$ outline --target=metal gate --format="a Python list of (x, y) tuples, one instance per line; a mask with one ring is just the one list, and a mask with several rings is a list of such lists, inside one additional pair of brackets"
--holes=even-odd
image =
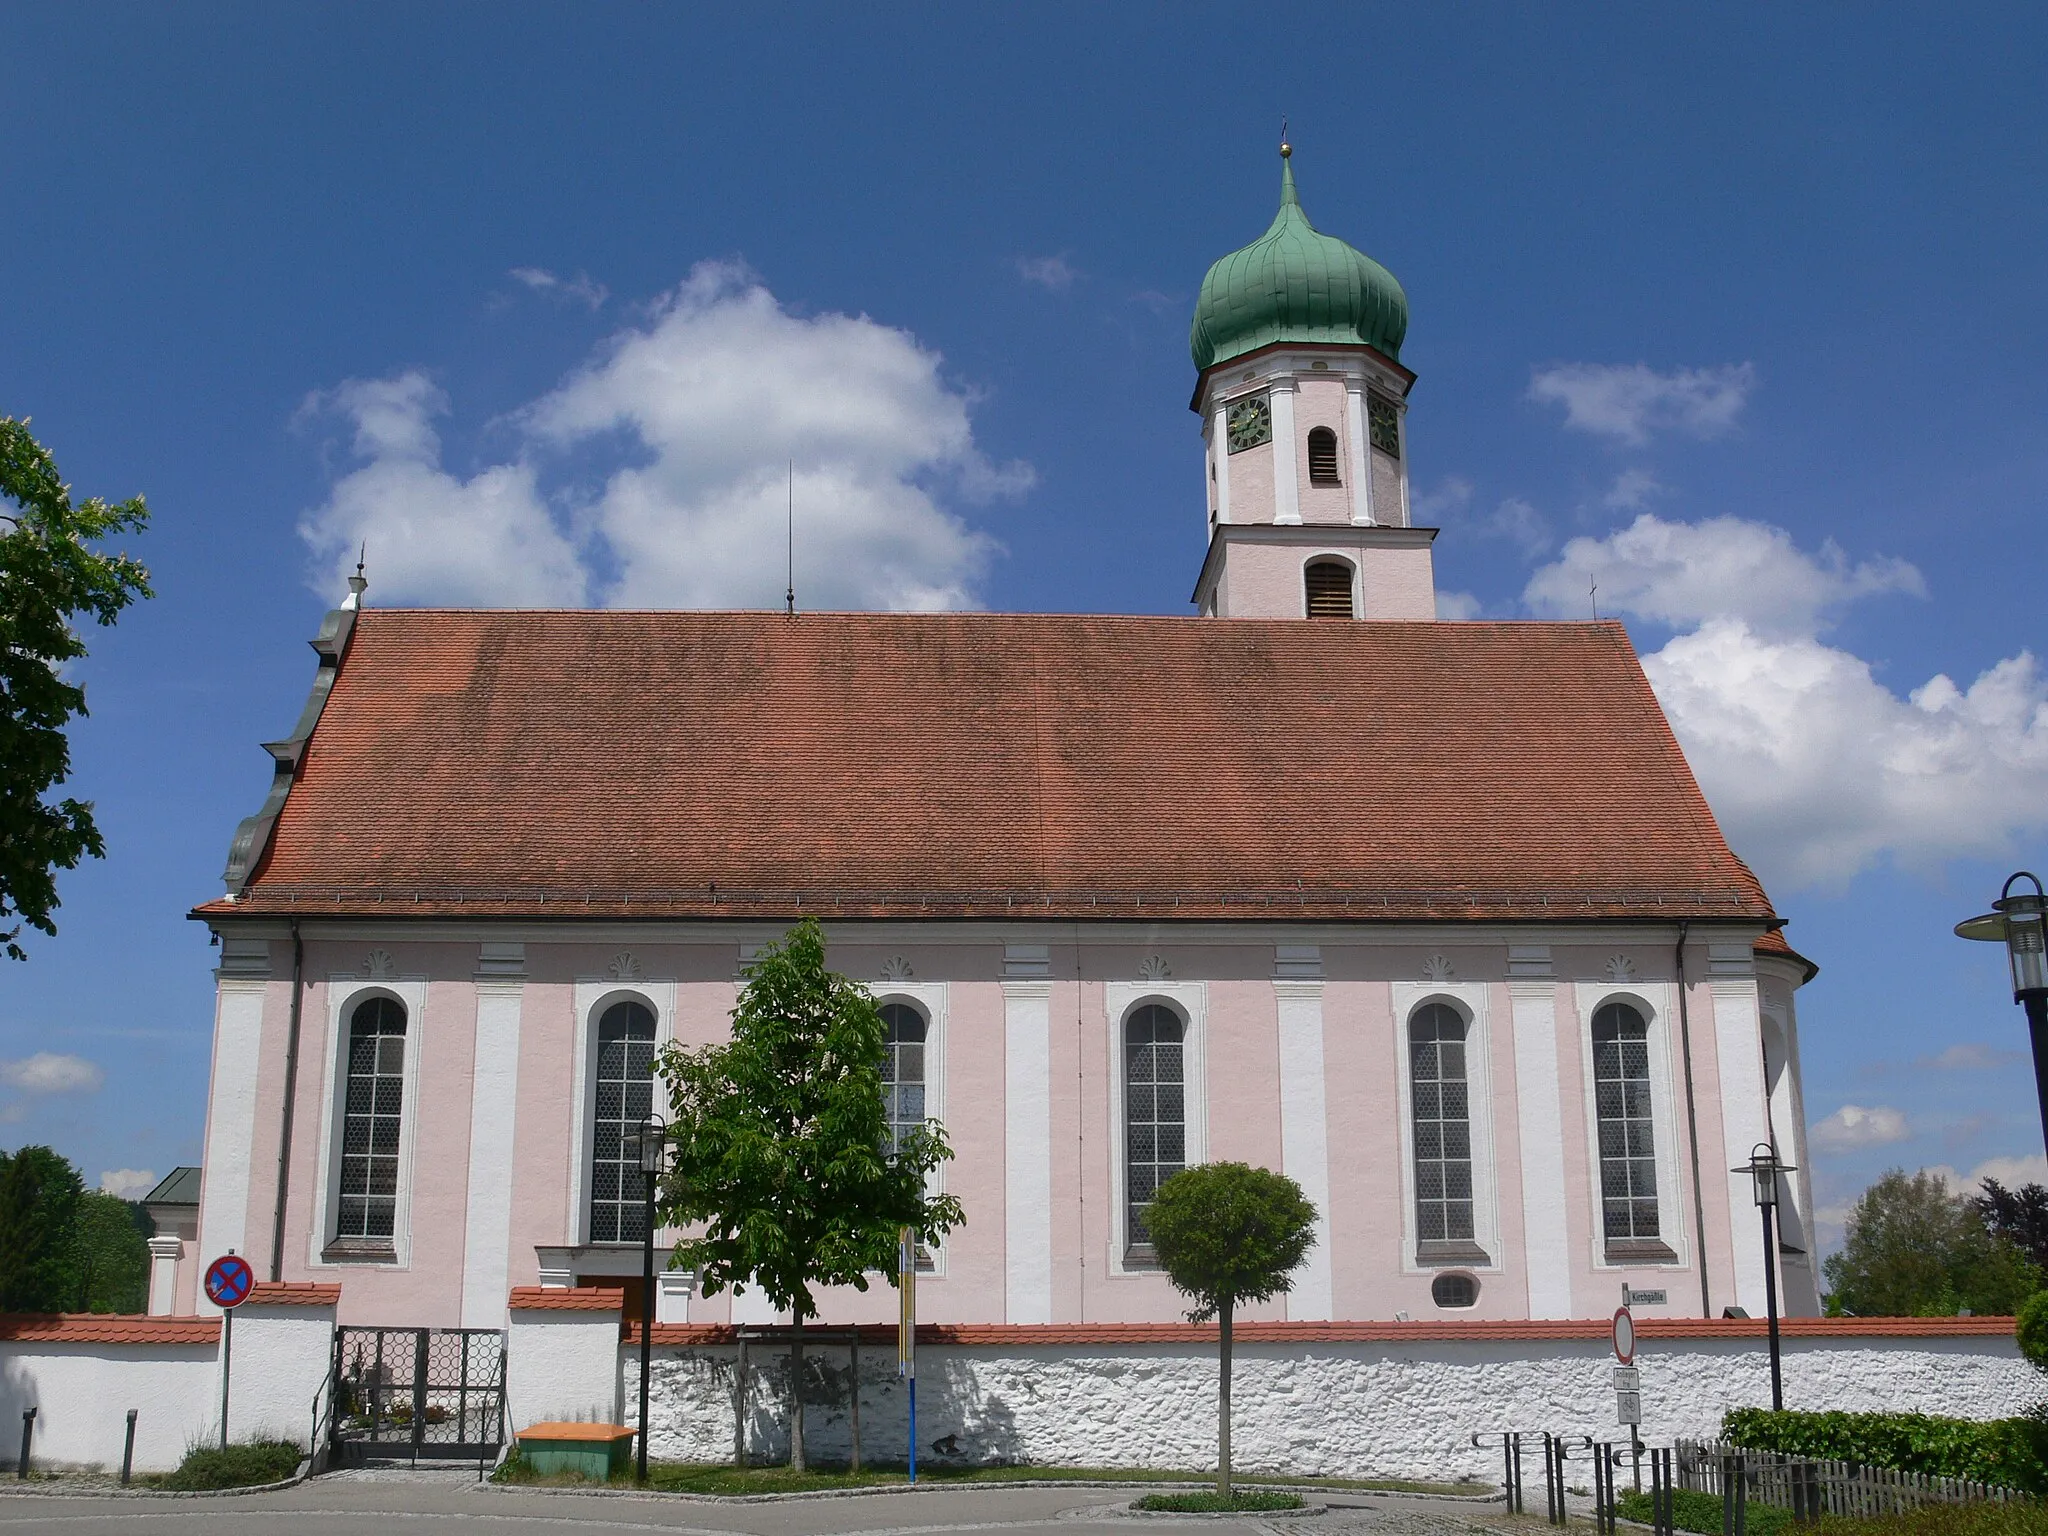
[(504, 1335), (497, 1330), (343, 1327), (336, 1330), (332, 1393), (333, 1459), (337, 1466), (393, 1459), (484, 1459), (494, 1456), (504, 1439)]

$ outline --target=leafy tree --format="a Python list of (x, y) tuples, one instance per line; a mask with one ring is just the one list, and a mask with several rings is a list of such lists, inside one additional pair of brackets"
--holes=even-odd
[(1859, 1199), (1848, 1217), (1843, 1249), (1827, 1258), (1823, 1269), (1829, 1287), (1828, 1306), (1831, 1315), (1880, 1316), (1952, 1316), (1965, 1307), (1979, 1314), (2010, 1315), (2042, 1285), (2042, 1273), (2010, 1239), (1987, 1231), (1970, 1201), (1951, 1191), (1942, 1179), (1924, 1171), (1910, 1176), (1894, 1168), (1869, 1187)]
[(68, 797), (52, 803), (44, 797), (70, 775), (67, 722), (86, 713), (84, 690), (63, 671), (87, 652), (71, 621), (82, 614), (107, 627), (137, 597), (151, 596), (144, 567), (123, 555), (101, 553), (90, 545), (113, 534), (143, 529), (149, 514), (140, 496), (111, 507), (97, 497), (75, 506), (51, 456), (29, 435), (27, 421), (0, 417), (0, 504), (0, 530), (0, 924), (15, 918), (12, 928), (0, 928), (0, 943), (14, 960), (28, 958), (18, 939), (24, 925), (54, 935), (55, 870), (75, 868), (83, 856), (104, 857), (105, 849), (89, 804)]
[(28, 1145), (11, 1154), (0, 1153), (0, 1312), (58, 1312), (72, 1307), (78, 1294), (74, 1240), (77, 1212), (84, 1190), (78, 1173), (67, 1160), (47, 1146)]
[(133, 1314), (147, 1310), (149, 1259), (147, 1245), (148, 1221), (139, 1204), (99, 1191), (86, 1191), (78, 1198), (72, 1236), (72, 1266), (78, 1288), (71, 1309), (82, 1312)]
[(2038, 1183), (2029, 1183), (2009, 1191), (1998, 1180), (1986, 1177), (1981, 1184), (1982, 1193), (1969, 1201), (1970, 1205), (1988, 1232), (2009, 1241), (2024, 1253), (2036, 1267), (2048, 1274), (2048, 1189)]
[(1291, 1276), (1315, 1242), (1316, 1209), (1292, 1178), (1234, 1161), (1187, 1168), (1161, 1184), (1143, 1220), (1159, 1261), (1174, 1286), (1197, 1302), (1189, 1321), (1219, 1320), (1220, 1336), (1218, 1495), (1231, 1498), (1231, 1384), (1233, 1312), (1239, 1302), (1261, 1302), (1291, 1289)]
[(672, 1159), (658, 1192), (659, 1219), (669, 1225), (704, 1229), (679, 1245), (672, 1263), (696, 1268), (704, 1295), (752, 1284), (793, 1317), (791, 1466), (805, 1468), (801, 1395), (803, 1324), (817, 1315), (815, 1287), (845, 1285), (864, 1291), (875, 1272), (894, 1276), (899, 1229), (908, 1225), (928, 1245), (965, 1219), (957, 1199), (926, 1194), (926, 1177), (952, 1154), (938, 1125), (915, 1127), (901, 1138), (892, 1157), (884, 1100), (885, 1026), (867, 989), (825, 968), (825, 940), (816, 922), (804, 921), (747, 967), (729, 1042), (688, 1052), (671, 1043), (658, 1058), (657, 1071), (669, 1086)]

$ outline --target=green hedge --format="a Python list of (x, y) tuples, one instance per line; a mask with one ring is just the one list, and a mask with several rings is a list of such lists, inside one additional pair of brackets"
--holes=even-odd
[(2048, 1412), (2037, 1409), (2024, 1416), (1992, 1421), (1976, 1421), (1917, 1414), (1776, 1411), (1746, 1407), (1725, 1413), (1721, 1437), (1731, 1444), (1756, 1449), (1989, 1483), (2039, 1494), (2048, 1492)]
[[(1673, 1492), (1673, 1523), (1676, 1529), (1708, 1536), (1721, 1536), (1723, 1529), (1723, 1510), (1721, 1496), (1680, 1489)], [(1791, 1511), (1751, 1501), (1745, 1504), (1745, 1528), (1750, 1536), (1773, 1536), (1792, 1521)], [(1648, 1524), (1654, 1524), (1652, 1500), (1649, 1494), (1623, 1490), (1617, 1497), (1617, 1511), (1622, 1518)]]

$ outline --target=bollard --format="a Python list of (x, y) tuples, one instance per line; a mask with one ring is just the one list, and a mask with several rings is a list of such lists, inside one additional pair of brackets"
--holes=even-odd
[(124, 1449), (120, 1477), (120, 1482), (124, 1487), (131, 1482), (132, 1463), (137, 1422), (139, 1410), (131, 1408), (126, 1412), (126, 1425)]
[(30, 1474), (33, 1428), (37, 1413), (37, 1408), (31, 1407), (23, 1411), (23, 1425), (17, 1476), (21, 1480), (26, 1480)]

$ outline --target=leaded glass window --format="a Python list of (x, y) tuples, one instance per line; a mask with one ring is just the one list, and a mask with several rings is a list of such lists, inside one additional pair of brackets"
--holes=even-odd
[(1469, 1092), (1466, 1061), (1467, 1021), (1456, 1009), (1445, 1003), (1429, 1003), (1418, 1009), (1409, 1021), (1411, 1100), (1416, 1197), (1417, 1238), (1422, 1242), (1471, 1241), (1474, 1236), (1473, 1193)]
[(638, 1001), (621, 1001), (608, 1008), (598, 1021), (589, 1239), (592, 1243), (642, 1243), (646, 1234), (643, 1178), (636, 1158), (629, 1155), (626, 1140), (652, 1112), (652, 1064), (655, 1046), (655, 1017), (650, 1008)]
[(886, 1047), (883, 1068), (885, 1111), (889, 1126), (890, 1150), (894, 1151), (911, 1128), (925, 1123), (925, 1059), (928, 1025), (923, 1013), (906, 1003), (883, 1003), (879, 1011), (885, 1025)]
[(375, 997), (362, 1002), (352, 1013), (349, 1031), (336, 1237), (340, 1239), (392, 1239), (394, 1235), (402, 1121), (406, 1009), (389, 997)]
[(1635, 1007), (1619, 1002), (1603, 1005), (1593, 1015), (1592, 1034), (1605, 1237), (1609, 1239), (1658, 1239), (1660, 1232), (1646, 1020)]
[(1125, 1023), (1125, 1086), (1126, 1182), (1128, 1242), (1135, 1249), (1149, 1245), (1143, 1216), (1161, 1182), (1185, 1168), (1185, 1138), (1184, 1021), (1172, 1008), (1152, 1003), (1134, 1010)]

